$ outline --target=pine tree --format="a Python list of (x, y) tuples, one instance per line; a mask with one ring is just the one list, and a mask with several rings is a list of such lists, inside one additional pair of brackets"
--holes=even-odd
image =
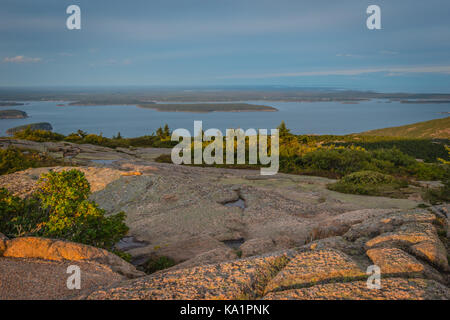
[(290, 129), (287, 128), (285, 123), (283, 120), (280, 125), (276, 128), (279, 130), (279, 136), (281, 137), (285, 137), (290, 135), (291, 133), (290, 134)]
[(168, 125), (166, 123), (163, 130), (163, 136), (166, 138), (170, 137), (170, 130)]

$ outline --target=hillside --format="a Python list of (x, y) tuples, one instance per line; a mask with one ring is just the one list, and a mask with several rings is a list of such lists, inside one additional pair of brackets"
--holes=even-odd
[(450, 139), (450, 116), (442, 119), (438, 119), (422, 122), (412, 124), (403, 126), (380, 129), (368, 131), (361, 133), (361, 135), (380, 136), (406, 137), (411, 138), (433, 138)]

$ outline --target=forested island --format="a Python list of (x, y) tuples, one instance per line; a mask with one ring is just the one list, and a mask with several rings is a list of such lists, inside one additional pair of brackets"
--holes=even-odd
[(19, 132), (27, 129), (28, 128), (32, 130), (52, 131), (54, 129), (53, 128), (50, 123), (45, 122), (41, 122), (39, 123), (33, 123), (15, 127), (7, 130), (6, 131), (7, 134), (12, 135), (17, 132)]
[(28, 117), (27, 113), (19, 110), (0, 110), (0, 119), (23, 119)]
[(264, 111), (269, 111), (273, 112), (278, 111), (277, 109), (269, 106), (261, 105), (255, 105), (244, 103), (222, 103), (204, 104), (200, 104), (194, 103), (196, 104), (139, 104), (138, 106), (142, 108), (153, 109), (162, 112), (195, 112), (199, 113), (218, 112), (241, 112)]
[(0, 107), (18, 106), (23, 106), (24, 104), (24, 103), (8, 102), (0, 102)]

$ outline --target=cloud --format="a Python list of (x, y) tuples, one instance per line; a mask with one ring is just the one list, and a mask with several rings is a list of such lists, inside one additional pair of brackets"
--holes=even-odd
[(112, 59), (107, 59), (102, 61), (98, 61), (90, 64), (91, 67), (111, 66), (121, 65), (126, 66), (132, 64), (133, 62), (134, 61), (129, 58), (119, 60), (115, 59), (114, 59), (110, 58)]
[(360, 55), (350, 54), (344, 54), (340, 53), (335, 55), (338, 57), (361, 57)]
[(36, 58), (28, 57), (21, 55), (13, 57), (5, 57), (3, 60), (4, 63), (36, 63), (42, 61), (42, 59), (40, 58)]
[(380, 51), (381, 54), (388, 55), (395, 55), (399, 54), (399, 52), (386, 50), (384, 50)]
[(387, 73), (391, 76), (394, 75), (416, 73), (427, 73), (446, 74), (450, 74), (450, 66), (409, 66), (405, 67), (381, 67), (367, 68), (349, 69), (308, 71), (302, 72), (280, 73), (255, 74), (251, 75), (237, 75), (218, 77), (218, 79), (257, 79), (270, 78), (289, 77), (312, 76), (351, 76), (374, 73)]

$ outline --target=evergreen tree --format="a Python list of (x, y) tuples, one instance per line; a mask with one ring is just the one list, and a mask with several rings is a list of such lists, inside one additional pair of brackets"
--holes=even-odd
[(279, 130), (279, 136), (282, 137), (286, 137), (292, 134), (290, 132), (290, 129), (287, 128), (285, 123), (283, 120), (280, 125), (276, 128)]

